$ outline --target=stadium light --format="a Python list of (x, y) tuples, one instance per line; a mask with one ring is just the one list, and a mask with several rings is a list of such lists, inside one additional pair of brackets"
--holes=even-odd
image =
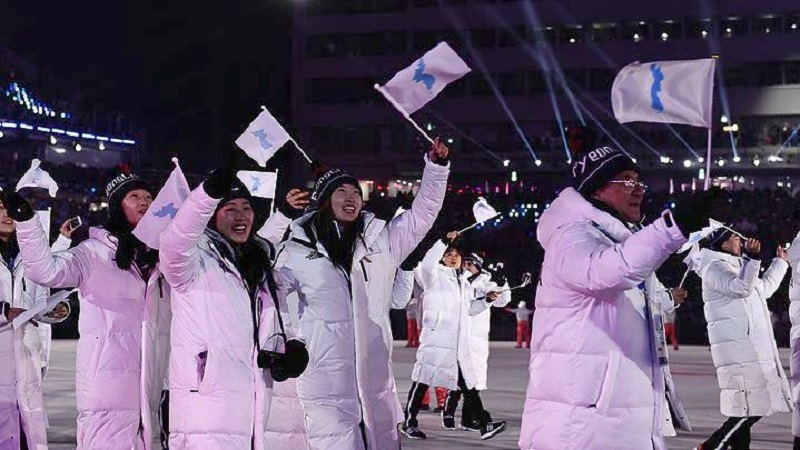
[(542, 165), (542, 161), (538, 159), (535, 161), (535, 165), (538, 167)]
[(504, 167), (508, 167), (510, 164), (510, 160), (507, 160), (507, 159), (503, 161), (503, 165)]
[(99, 150), (101, 151), (105, 150), (105, 146), (103, 142), (100, 142), (99, 146)]
[(660, 158), (660, 162), (663, 164), (668, 164), (670, 162), (670, 158), (667, 156), (661, 156)]
[(51, 135), (50, 137), (50, 141), (51, 145), (56, 145), (58, 141), (57, 140), (54, 136)]
[(741, 162), (741, 157), (737, 155), (733, 157), (733, 161), (734, 163), (738, 163)]
[(80, 152), (82, 149), (82, 147), (80, 143), (77, 143), (75, 146), (75, 150), (78, 152)]
[(720, 120), (722, 124), (728, 123), (729, 119), (728, 119), (727, 115), (723, 114)]
[(754, 166), (758, 167), (758, 165), (759, 167), (761, 162), (760, 160), (757, 156), (753, 161)]
[(683, 165), (685, 168), (689, 168), (693, 165), (692, 164), (691, 160), (687, 160), (689, 159), (683, 161)]
[(2, 131), (0, 131), (0, 137), (1, 139), (4, 135)]

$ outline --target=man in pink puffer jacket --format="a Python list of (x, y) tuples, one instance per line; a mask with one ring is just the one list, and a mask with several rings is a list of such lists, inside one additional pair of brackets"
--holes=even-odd
[(640, 181), (639, 169), (631, 158), (617, 150), (604, 147), (573, 156), (572, 170), (577, 189), (566, 188), (542, 216), (537, 233), (545, 252), (540, 282), (537, 289), (530, 362), (530, 376), (519, 444), (522, 449), (549, 450), (666, 450), (662, 432), (668, 414), (665, 397), (665, 374), (661, 372), (667, 361), (662, 339), (658, 339), (660, 303), (654, 298), (662, 289), (654, 274), (656, 268), (685, 242), (687, 232), (700, 228), (702, 217), (691, 212), (711, 197), (703, 194), (680, 203), (674, 212), (666, 211), (650, 225), (633, 233), (629, 225), (641, 221), (641, 204), (646, 186)]

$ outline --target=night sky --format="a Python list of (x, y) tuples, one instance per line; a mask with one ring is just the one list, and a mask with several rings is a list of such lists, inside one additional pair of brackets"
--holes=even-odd
[(261, 104), (269, 105), (276, 115), (288, 116), (288, 84), (293, 6), (291, 0), (244, 1), (238, 0), (219, 2), (127, 0), (122, 1), (92, 0), (69, 2), (47, 0), (27, 2), (3, 0), (0, 7), (0, 43), (28, 60), (58, 81), (56, 91), (73, 94), (79, 89), (85, 98), (105, 109), (120, 110), (147, 131), (147, 150), (142, 162), (144, 166), (167, 167), (170, 153), (177, 155), (188, 163), (192, 172), (212, 168), (251, 119), (257, 115)]

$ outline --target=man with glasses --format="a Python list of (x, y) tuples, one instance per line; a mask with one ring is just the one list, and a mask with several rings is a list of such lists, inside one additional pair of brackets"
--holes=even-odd
[(671, 384), (663, 368), (667, 363), (660, 313), (667, 291), (655, 278), (655, 270), (686, 241), (689, 233), (700, 228), (712, 196), (704, 193), (680, 202), (673, 211), (666, 210), (651, 224), (640, 229), (642, 203), (647, 186), (641, 181), (641, 170), (629, 156), (613, 148), (601, 147), (587, 152), (574, 151), (571, 172), (575, 187), (565, 189), (541, 217), (536, 236), (545, 250), (540, 281), (537, 289), (530, 362), (530, 376), (519, 444), (522, 449), (594, 450), (613, 448), (619, 450), (666, 449), (663, 430), (668, 430), (670, 414), (665, 401)]

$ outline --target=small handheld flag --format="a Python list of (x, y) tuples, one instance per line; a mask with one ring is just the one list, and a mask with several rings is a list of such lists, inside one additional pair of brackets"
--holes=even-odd
[(143, 217), (134, 229), (133, 234), (150, 248), (157, 250), (160, 246), (160, 234), (175, 217), (180, 207), (189, 195), (189, 186), (176, 158), (172, 158), (175, 167), (166, 182), (153, 201)]
[(23, 175), (16, 186), (16, 190), (18, 191), (23, 188), (30, 187), (47, 189), (50, 197), (55, 197), (59, 188), (57, 184), (49, 174), (49, 173), (39, 167), (41, 163), (39, 159), (32, 159), (31, 166)]
[(445, 42), (441, 42), (435, 47), (426, 53), (411, 65), (399, 72), (383, 86), (375, 84), (375, 88), (429, 141), (434, 142), (427, 134), (410, 116), (434, 98), (450, 83), (462, 77), (472, 71), (453, 49)]

